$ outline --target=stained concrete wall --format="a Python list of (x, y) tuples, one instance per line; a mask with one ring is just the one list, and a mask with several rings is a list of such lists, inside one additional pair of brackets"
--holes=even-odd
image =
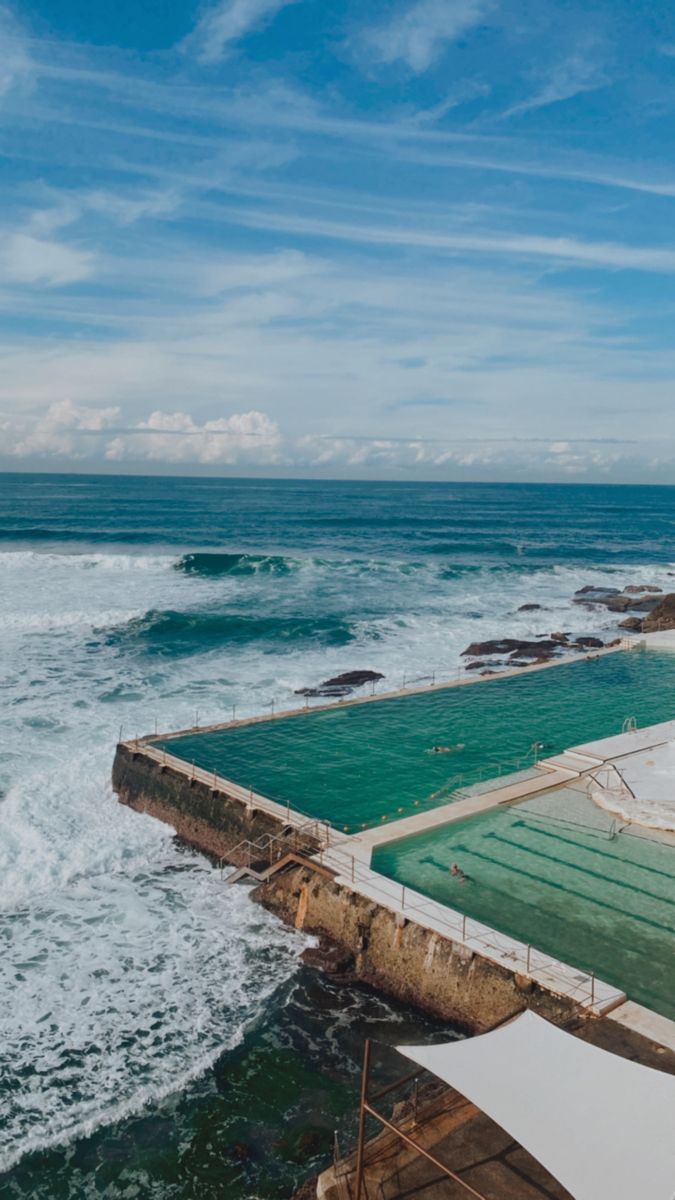
[(245, 840), (255, 842), (265, 835), (279, 836), (287, 840), (290, 848), (297, 849), (299, 844), (313, 850), (314, 842), (305, 836), (299, 839), (295, 831), (270, 813), (248, 805), (240, 799), (198, 780), (191, 781), (186, 774), (170, 766), (164, 767), (142, 751), (121, 742), (117, 748), (113, 766), (112, 785), (121, 802), (140, 812), (145, 812), (171, 825), (182, 840), (208, 854), (241, 865), (243, 856), (232, 851)]
[(350, 959), (349, 971), (360, 980), (422, 1010), (474, 1032), (485, 1031), (528, 1006), (557, 1022), (578, 1011), (572, 1001), (552, 995), (529, 979), (520, 976), (454, 942), (396, 914), (341, 885), (316, 875), (310, 868), (297, 867), (262, 884), (253, 895), (266, 906), (297, 927), (336, 943)]

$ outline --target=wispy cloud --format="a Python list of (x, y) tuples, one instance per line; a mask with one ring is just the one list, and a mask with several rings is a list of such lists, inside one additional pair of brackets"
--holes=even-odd
[(441, 251), (455, 255), (495, 255), (556, 261), (584, 267), (636, 270), (668, 274), (675, 274), (675, 247), (629, 245), (621, 243), (584, 241), (575, 237), (487, 231), (465, 232), (446, 232), (433, 229), (360, 224), (256, 209), (240, 209), (232, 207), (227, 210), (230, 221), (255, 229), (282, 230), (315, 237), (372, 245), (405, 247)]
[(234, 43), (267, 25), (278, 12), (297, 0), (222, 0), (204, 12), (194, 30), (183, 43), (183, 49), (194, 54), (200, 62), (206, 64), (218, 62), (229, 50)]
[(94, 269), (95, 255), (89, 251), (49, 239), (39, 238), (23, 232), (16, 232), (5, 236), (0, 251), (0, 280), (6, 283), (60, 287), (81, 281), (89, 277)]
[(493, 6), (492, 0), (419, 0), (409, 7), (398, 11), (386, 23), (362, 31), (358, 41), (370, 59), (385, 65), (402, 62), (414, 73), (423, 73), (439, 58), (448, 44), (464, 34), (481, 21)]
[(0, 101), (16, 88), (28, 88), (32, 85), (34, 74), (34, 65), (29, 54), (27, 40), (20, 25), (8, 7), (0, 4)]
[(589, 53), (576, 52), (558, 64), (549, 72), (543, 85), (528, 98), (511, 106), (501, 116), (505, 118), (520, 115), (571, 99), (578, 95), (606, 86), (609, 80)]

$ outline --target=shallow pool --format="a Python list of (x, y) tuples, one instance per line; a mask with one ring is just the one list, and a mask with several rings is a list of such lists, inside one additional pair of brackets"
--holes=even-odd
[[(350, 831), (447, 802), (455, 789), (532, 761), (534, 743), (544, 744), (538, 755), (546, 757), (571, 746), (621, 732), (625, 717), (634, 717), (640, 726), (675, 718), (675, 655), (658, 650), (631, 650), (507, 678), (495, 677), (467, 685), (302, 713), (296, 716), (157, 741), (171, 753), (307, 814), (329, 820)], [(449, 753), (432, 753), (436, 745), (452, 747)]]
[[(675, 843), (672, 838), (653, 836), (635, 827), (620, 834), (616, 820), (593, 804), (579, 784), (452, 823), (377, 849), (372, 860), (373, 869), (483, 922), (621, 988), (629, 997), (675, 1019)], [(469, 878), (462, 884), (449, 872), (455, 862)]]

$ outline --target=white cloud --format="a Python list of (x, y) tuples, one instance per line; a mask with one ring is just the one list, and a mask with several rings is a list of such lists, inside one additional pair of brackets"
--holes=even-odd
[(608, 80), (598, 69), (597, 64), (584, 53), (577, 52), (560, 63), (548, 73), (546, 82), (540, 89), (527, 99), (510, 107), (501, 115), (505, 118), (522, 114), (568, 100), (580, 94), (597, 89), (606, 85)]
[(103, 433), (110, 425), (118, 419), (120, 410), (117, 406), (104, 408), (74, 404), (69, 398), (51, 403), (44, 413), (32, 419), (4, 423), (4, 452), (19, 458), (32, 457), (57, 457), (80, 458), (87, 457), (91, 449), (87, 435)]
[(39, 238), (27, 233), (19, 232), (8, 235), (0, 249), (0, 281), (7, 283), (24, 284), (41, 284), (50, 287), (64, 286), (83, 280), (92, 274), (94, 267), (94, 255), (90, 252), (53, 240)]
[(412, 6), (395, 14), (388, 23), (364, 31), (360, 38), (361, 44), (369, 59), (388, 65), (401, 61), (416, 73), (423, 73), (439, 58), (447, 44), (465, 33), (482, 19), (492, 6), (489, 0), (418, 0)]
[(109, 442), (104, 456), (110, 461), (141, 459), (161, 461), (168, 463), (197, 463), (205, 465), (233, 465), (243, 462), (266, 464), (279, 462), (281, 458), (281, 436), (277, 425), (266, 414), (255, 411), (234, 414), (230, 417), (207, 421), (200, 425), (184, 412), (164, 413), (158, 409), (131, 430)]
[(296, 0), (222, 0), (217, 4), (205, 11), (194, 30), (183, 43), (183, 48), (194, 53), (202, 63), (214, 63), (221, 59), (233, 43), (268, 24), (279, 11)]

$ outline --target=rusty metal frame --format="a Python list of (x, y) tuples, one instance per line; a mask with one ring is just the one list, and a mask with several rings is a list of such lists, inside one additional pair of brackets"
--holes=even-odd
[[(358, 1132), (356, 1172), (356, 1193), (355, 1200), (362, 1200), (364, 1179), (365, 1136), (366, 1118), (370, 1116), (377, 1120), (381, 1125), (426, 1159), (436, 1168), (477, 1200), (488, 1200), (484, 1195), (480, 1193), (406, 1133), (373, 1107), (370, 1101), (369, 1092), (371, 1049), (371, 1039), (365, 1039), (361, 1084)], [(377, 1099), (418, 1075), (417, 1071), (376, 1092), (372, 1098)]]

